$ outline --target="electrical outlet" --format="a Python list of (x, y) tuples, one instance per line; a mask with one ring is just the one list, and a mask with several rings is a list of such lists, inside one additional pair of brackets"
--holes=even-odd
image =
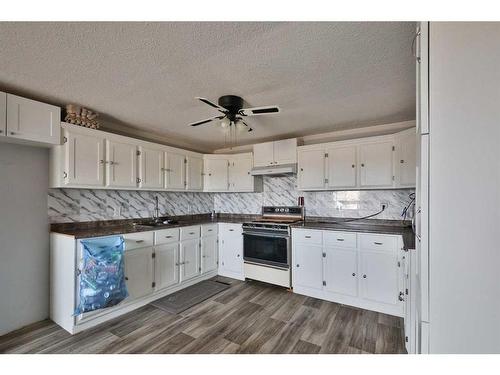
[(385, 210), (388, 208), (389, 204), (387, 203), (381, 203), (380, 209), (382, 210), (386, 209)]

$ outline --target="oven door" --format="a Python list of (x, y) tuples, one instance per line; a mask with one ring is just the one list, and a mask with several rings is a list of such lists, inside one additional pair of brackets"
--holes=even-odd
[(288, 233), (259, 232), (255, 231), (248, 231), (243, 232), (244, 240), (244, 259), (246, 262), (266, 265), (288, 269), (290, 265), (290, 237)]

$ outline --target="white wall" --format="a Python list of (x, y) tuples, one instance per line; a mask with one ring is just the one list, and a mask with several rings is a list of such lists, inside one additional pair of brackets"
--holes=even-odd
[(0, 335), (48, 317), (49, 309), (49, 243), (47, 209), (48, 173), (48, 149), (0, 143)]

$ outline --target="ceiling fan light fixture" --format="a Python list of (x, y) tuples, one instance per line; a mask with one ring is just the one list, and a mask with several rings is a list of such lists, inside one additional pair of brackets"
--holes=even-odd
[(223, 129), (229, 128), (229, 127), (231, 123), (230, 119), (226, 117), (225, 117), (221, 120), (220, 124)]
[(237, 121), (236, 119), (235, 126), (237, 131), (240, 132), (240, 133), (245, 131), (247, 127), (244, 122), (240, 119), (238, 119)]

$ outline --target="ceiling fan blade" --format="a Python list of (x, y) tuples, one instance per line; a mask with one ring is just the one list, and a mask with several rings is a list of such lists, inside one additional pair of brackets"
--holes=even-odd
[(221, 112), (226, 113), (229, 111), (227, 109), (212, 102), (205, 98), (199, 97), (194, 98), (197, 99), (210, 106), (214, 108), (215, 108)]
[(239, 114), (243, 116), (250, 116), (261, 115), (279, 113), (280, 111), (279, 107), (277, 106), (266, 106), (262, 107), (258, 107), (242, 109), (239, 110)]
[(203, 120), (189, 124), (191, 126), (198, 126), (212, 121), (224, 118), (226, 116), (218, 116)]

